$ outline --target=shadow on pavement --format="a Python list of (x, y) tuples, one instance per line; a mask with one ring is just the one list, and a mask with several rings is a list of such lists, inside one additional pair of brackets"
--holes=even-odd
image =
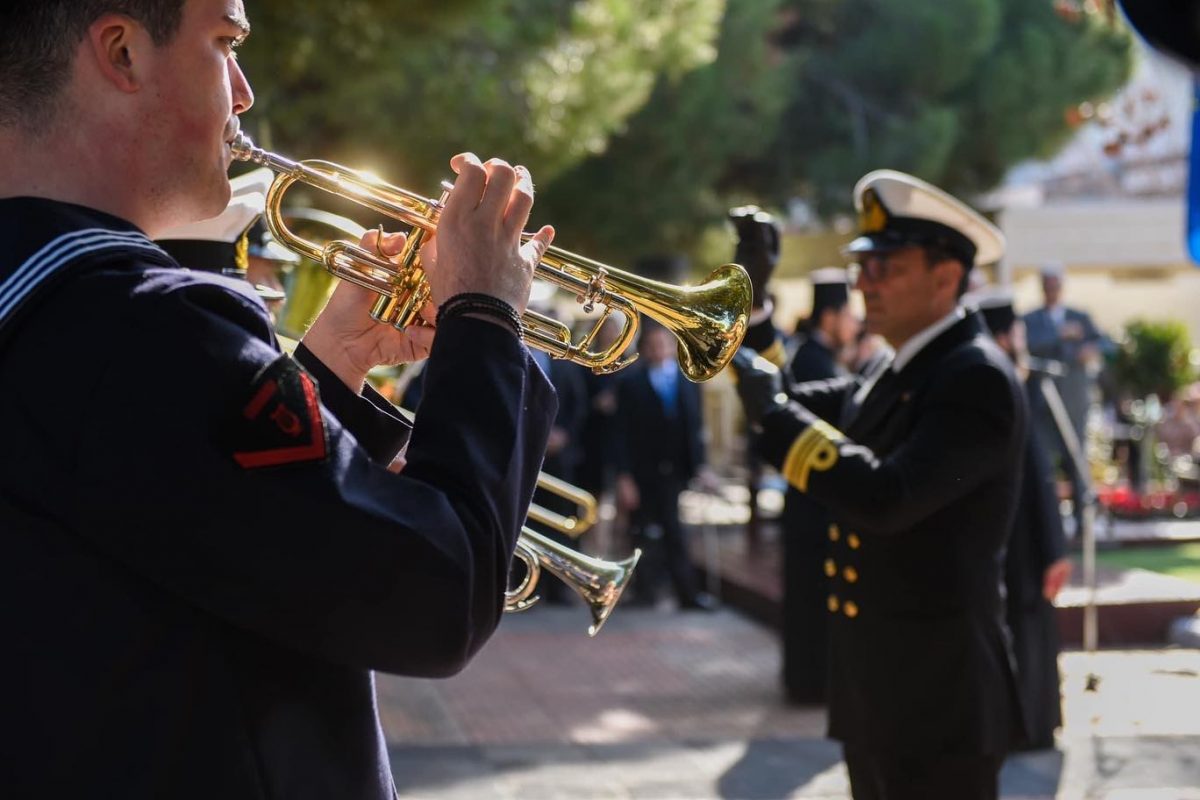
[(805, 740), (800, 747), (795, 739), (763, 739), (750, 742), (741, 758), (720, 777), (717, 787), (719, 797), (734, 800), (774, 800), (791, 796), (799, 790), (815, 794), (829, 794), (849, 791), (842, 761), (840, 744), (827, 740)]

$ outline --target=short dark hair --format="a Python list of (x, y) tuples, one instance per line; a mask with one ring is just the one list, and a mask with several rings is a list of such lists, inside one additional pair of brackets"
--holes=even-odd
[(74, 53), (90, 25), (103, 15), (113, 13), (126, 15), (144, 26), (157, 45), (167, 44), (180, 28), (186, 0), (6, 0), (0, 7), (0, 126), (37, 127), (52, 118), (61, 90), (67, 81)]

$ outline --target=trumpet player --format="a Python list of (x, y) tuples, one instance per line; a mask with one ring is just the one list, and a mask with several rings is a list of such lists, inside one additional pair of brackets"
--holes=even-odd
[[(454, 674), (478, 651), (499, 622), (512, 553), (536, 479), (557, 400), (523, 346), (517, 321), (527, 302), (532, 272), (554, 233), (548, 227), (519, 244), (534, 197), (529, 173), (500, 161), (459, 154), (428, 272), (433, 301), (422, 313), (431, 325), (401, 333), (368, 320), (369, 292), (342, 284), (291, 359), (281, 353), (260, 300), (244, 282), (182, 268), (151, 240), (171, 227), (218, 214), (229, 200), (230, 145), (254, 97), (233, 53), (251, 29), (241, 0), (21, 0), (0, 6), (0, 413), (9, 423), (0, 454), (0, 574), (8, 743), (0, 756), (0, 785), (8, 797), (235, 798), (393, 798), (394, 792), (376, 709), (372, 669), (427, 677)], [(413, 430), (363, 380), (373, 365), (428, 357), (423, 414)], [(68, 359), (87, 398), (55, 391), (56, 375)], [(361, 244), (386, 255), (398, 251), (401, 237), (371, 234)], [(407, 440), (407, 467), (397, 475), (386, 468)]]

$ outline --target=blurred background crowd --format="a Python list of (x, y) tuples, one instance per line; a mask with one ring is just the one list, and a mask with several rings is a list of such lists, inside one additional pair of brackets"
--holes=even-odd
[[(1088, 0), (976, 0), (953, 4), (883, 0), (773, 0), (742, 4), (713, 0), (541, 0), (530, 4), (475, 0), (404, 4), (354, 0), (332, 19), (323, 3), (247, 0), (247, 10), (270, 34), (273, 46), (248, 48), (242, 63), (256, 84), (258, 103), (246, 126), (266, 148), (355, 165), (419, 193), (437, 186), (449, 154), (464, 149), (502, 153), (540, 176), (534, 221), (555, 224), (561, 246), (671, 284), (697, 282), (715, 265), (734, 259), (735, 238), (725, 214), (732, 205), (751, 201), (771, 211), (781, 230), (779, 261), (772, 284), (777, 326), (792, 333), (792, 352), (817, 335), (833, 347), (839, 371), (860, 371), (882, 344), (862, 327), (862, 302), (853, 291), (826, 320), (820, 288), (851, 234), (850, 188), (865, 171), (883, 165), (911, 172), (971, 201), (998, 223), (1008, 239), (1006, 259), (979, 277), (1013, 292), (1035, 367), (1049, 371), (1086, 453), (1103, 512), (1118, 518), (1191, 517), (1200, 514), (1197, 436), (1200, 432), (1200, 353), (1191, 344), (1200, 331), (1200, 278), (1185, 254), (1184, 209), (1192, 94), (1188, 73), (1138, 45), (1111, 3)], [(748, 460), (743, 421), (727, 378), (698, 387), (677, 378), (671, 339), (650, 332), (637, 367), (606, 377), (561, 362), (546, 363), (563, 401), (546, 469), (601, 496), (604, 523), (581, 544), (596, 553), (625, 552), (631, 540), (651, 545), (643, 583), (668, 586), (684, 608), (710, 605), (687, 567), (680, 512), (754, 525), (781, 513), (783, 482)], [(325, 299), (333, 279), (306, 263), (260, 279), (287, 293), (275, 301), (281, 333), (299, 335)], [(1052, 436), (1044, 436), (1056, 467), (1067, 534), (1079, 527), (1081, 482)], [(318, 208), (296, 207), (291, 219), (315, 238), (359, 234), (373, 219), (342, 220)], [(377, 379), (406, 408), (418, 407), (420, 379), (388, 372)], [(556, 316), (592, 325), (572, 298), (545, 292), (536, 302)], [(327, 198), (309, 197), (314, 206), (350, 213)], [(640, 602), (656, 602), (659, 592), (642, 587)]]

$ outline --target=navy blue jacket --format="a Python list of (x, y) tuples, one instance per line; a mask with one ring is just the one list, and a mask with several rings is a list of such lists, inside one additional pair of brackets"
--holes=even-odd
[(888, 365), (860, 390), (851, 378), (797, 384), (789, 390), (798, 401), (765, 416), (760, 446), (769, 462), (782, 468), (791, 483), (830, 509), (830, 593), (827, 600), (831, 629), (829, 735), (863, 751), (916, 755), (1005, 753), (1021, 725), (1001, 592), (1005, 549), (1020, 491), (1027, 413), (1025, 398), (1007, 357), (989, 338), (978, 314), (971, 314), (941, 333), (897, 373)]
[[(182, 270), (124, 221), (88, 209), (28, 198), (0, 201), (0, 334), (0, 415), (6, 430), (0, 457), (0, 615), (3, 619), (6, 746), (0, 750), (0, 794), (7, 797), (236, 798), (390, 798), (393, 794), (385, 744), (377, 719), (372, 669), (415, 676), (447, 676), (461, 669), (497, 627), (513, 548), (532, 493), (555, 405), (553, 391), (517, 338), (487, 321), (457, 317), (440, 326), (428, 365), (422, 419), (411, 435), (403, 474), (385, 468), (408, 436), (407, 424), (376, 394), (354, 395), (302, 348), (311, 375), (279, 350), (265, 310), (248, 285), (212, 274)], [(23, 296), (21, 286), (45, 277), (39, 290)]]

